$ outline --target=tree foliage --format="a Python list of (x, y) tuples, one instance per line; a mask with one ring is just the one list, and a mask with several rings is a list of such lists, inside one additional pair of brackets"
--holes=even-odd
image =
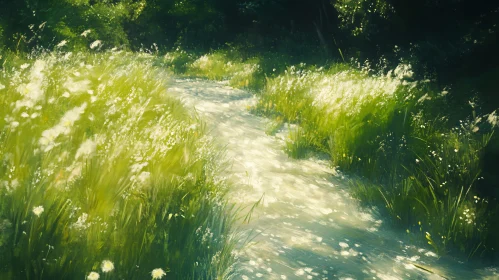
[(3, 41), (12, 48), (21, 48), (28, 49), (36, 45), (48, 47), (56, 44), (65, 39), (76, 47), (80, 47), (87, 42), (81, 35), (85, 30), (90, 30), (89, 39), (105, 39), (106, 43), (111, 46), (122, 45), (130, 43), (124, 27), (126, 22), (133, 21), (141, 11), (145, 1), (126, 0), (122, 1), (102, 0), (98, 1), (88, 0), (34, 0), (14, 1), (0, 0), (0, 4), (3, 8), (0, 12), (0, 16), (3, 20), (4, 31), (5, 37)]
[[(382, 57), (396, 65), (400, 59), (409, 60), (420, 75), (436, 74), (443, 83), (447, 84), (459, 81), (464, 77), (472, 77), (480, 91), (490, 91), (490, 83), (482, 83), (482, 77), (496, 74), (499, 61), (495, 52), (499, 47), (496, 39), (499, 32), (499, 2), (486, 0), (430, 0), (414, 1), (392, 0), (316, 0), (305, 1), (293, 0), (22, 0), (18, 1), (0, 0), (0, 44), (15, 50), (28, 50), (35, 46), (53, 47), (63, 40), (67, 40), (71, 46), (80, 48), (95, 40), (102, 40), (105, 47), (126, 46), (134, 48), (149, 47), (154, 43), (163, 48), (179, 47), (202, 50), (217, 48), (231, 42), (253, 51), (270, 50), (287, 51), (293, 56), (321, 48), (327, 59), (344, 60), (350, 58), (376, 60)], [(86, 29), (91, 31), (87, 37), (80, 36)]]

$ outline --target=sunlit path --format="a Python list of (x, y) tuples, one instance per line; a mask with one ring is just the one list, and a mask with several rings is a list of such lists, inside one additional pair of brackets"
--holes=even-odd
[(335, 175), (324, 160), (296, 160), (289, 158), (282, 149), (286, 132), (279, 132), (277, 137), (265, 135), (266, 120), (248, 113), (247, 107), (255, 101), (250, 93), (234, 89), (219, 83), (196, 80), (172, 80), (169, 88), (172, 93), (179, 95), (188, 108), (194, 108), (212, 130), (212, 135), (222, 145), (226, 145), (228, 157), (233, 163), (229, 175), (235, 183), (230, 197), (232, 201), (240, 205), (252, 205), (264, 196), (261, 205), (257, 208), (247, 229), (253, 229), (256, 236), (245, 250), (238, 252), (243, 267), (235, 279), (453, 279), (477, 279), (498, 277), (496, 269), (473, 269), (470, 264), (448, 259), (438, 259), (435, 253), (412, 245), (402, 233), (393, 232), (385, 227), (383, 219), (372, 210), (361, 210), (357, 202), (350, 197), (346, 181)]

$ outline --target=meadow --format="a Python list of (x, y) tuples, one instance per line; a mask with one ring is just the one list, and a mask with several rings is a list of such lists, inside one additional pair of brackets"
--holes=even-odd
[(222, 50), (205, 53), (188, 52), (179, 48), (162, 56), (155, 49), (135, 53), (115, 49), (106, 51), (98, 50), (101, 42), (95, 41), (88, 52), (61, 52), (62, 45), (51, 52), (36, 48), (31, 54), (3, 53), (0, 81), (1, 128), (0, 145), (0, 278), (7, 279), (163, 279), (228, 279), (237, 273), (235, 220), (237, 211), (225, 198), (231, 185), (223, 176), (227, 164), (223, 152), (209, 136), (204, 123), (194, 114), (189, 113), (177, 99), (168, 94), (168, 76), (195, 77), (228, 82), (231, 86), (253, 91), (258, 100), (255, 106), (248, 108), (252, 113), (270, 118), (267, 134), (273, 134), (285, 126), (294, 124), (283, 148), (292, 158), (326, 157), (337, 172), (348, 176), (352, 194), (366, 205), (375, 206), (392, 219), (391, 225), (407, 233), (414, 242), (428, 247), (442, 256), (463, 254), (469, 258), (494, 254), (496, 246), (494, 217), (498, 214), (497, 201), (481, 195), (478, 185), (485, 179), (482, 175), (482, 161), (486, 147), (498, 144), (494, 134), (498, 124), (496, 112), (482, 113), (475, 98), (454, 114), (449, 100), (450, 90), (438, 90), (433, 81), (416, 79), (410, 63), (402, 63), (392, 69), (386, 66), (353, 63), (293, 63), (302, 58), (270, 53), (246, 55), (236, 50)]
[(497, 112), (482, 112), (474, 96), (470, 96), (468, 103), (454, 109), (452, 101), (452, 89), (439, 89), (431, 79), (417, 79), (409, 63), (401, 63), (393, 69), (383, 64), (372, 66), (368, 63), (325, 63), (321, 65), (301, 63), (292, 64), (295, 59), (272, 53), (251, 56), (234, 50), (215, 51), (205, 54), (196, 54), (177, 49), (160, 59), (162, 65), (174, 70), (178, 74), (217, 80), (227, 80), (231, 86), (253, 90), (258, 99), (257, 105), (249, 109), (254, 113), (268, 117), (272, 120), (267, 133), (272, 134), (288, 124), (298, 124), (291, 131), (284, 148), (290, 157), (301, 158), (318, 155), (328, 157), (333, 167), (349, 177), (352, 193), (364, 204), (377, 206), (392, 219), (392, 224), (420, 243), (424, 243), (440, 255), (464, 253), (467, 258), (494, 254), (498, 244), (494, 236), (497, 229), (493, 219), (498, 213), (497, 200), (481, 196), (478, 184), (485, 179), (482, 175), (482, 161), (486, 146), (498, 144), (494, 134), (498, 126)]
[(0, 217), (0, 279), (229, 279), (238, 274), (238, 246), (245, 245), (237, 226), (241, 209), (229, 203), (229, 190), (237, 188), (224, 177), (230, 164), (221, 146), (193, 108), (185, 108), (172, 88), (168, 94), (168, 80), (186, 77), (215, 80), (253, 92), (257, 101), (246, 110), (269, 120), (267, 135), (290, 133), (281, 148), (292, 158), (324, 158), (339, 175), (349, 180), (348, 194), (390, 222), (413, 245), (461, 260), (475, 258), (483, 265), (498, 261), (499, 176), (496, 170), (499, 153), (497, 84), (499, 9), (495, 1), (458, 1), (316, 0), (305, 1), (225, 0), (199, 1), (171, 0), (102, 0), (16, 1), (0, 0)]
[(39, 49), (29, 54), (19, 55), (9, 52), (3, 53), (0, 77), (0, 279), (227, 279), (233, 271), (234, 258), (232, 251), (236, 241), (233, 236), (234, 209), (224, 199), (230, 184), (221, 175), (225, 165), (222, 151), (216, 149), (201, 120), (188, 112), (178, 100), (168, 95), (165, 82), (168, 75), (164, 70), (153, 66), (155, 58), (148, 53), (132, 53), (118, 50), (75, 53), (56, 50), (49, 52)]

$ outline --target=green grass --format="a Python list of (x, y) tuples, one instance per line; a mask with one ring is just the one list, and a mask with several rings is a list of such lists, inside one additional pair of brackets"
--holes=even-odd
[(259, 62), (258, 58), (254, 58), (244, 59), (241, 55), (234, 51), (230, 52), (221, 50), (212, 52), (207, 54), (199, 54), (187, 52), (178, 48), (171, 52), (166, 53), (163, 58), (159, 60), (159, 64), (168, 68), (176, 74), (182, 75), (189, 77), (203, 78), (220, 81), (228, 81), (231, 86), (238, 88), (256, 89), (262, 86), (262, 80), (259, 75), (261, 74)]
[[(3, 57), (3, 68), (0, 73), (0, 209), (0, 279), (85, 279), (92, 271), (100, 273), (102, 279), (150, 279), (152, 270), (158, 268), (167, 271), (167, 279), (219, 279), (229, 277), (233, 270), (232, 248), (235, 244), (231, 228), (234, 221), (234, 211), (226, 202), (227, 183), (217, 175), (223, 167), (220, 155), (206, 136), (203, 123), (189, 114), (178, 100), (168, 96), (162, 78), (167, 74), (152, 65), (156, 62), (150, 55), (119, 52), (78, 54), (52, 52), (33, 56), (29, 58)], [(106, 273), (99, 267), (105, 259), (114, 263), (114, 271)]]
[[(285, 123), (293, 123), (299, 126), (290, 132), (285, 148), (289, 155), (296, 158), (307, 157), (313, 150), (330, 156), (332, 165), (353, 176), (352, 189), (355, 196), (367, 204), (384, 205), (387, 214), (393, 217), (394, 224), (428, 244), (441, 255), (451, 252), (461, 251), (466, 253), (469, 257), (496, 250), (499, 245), (494, 237), (495, 225), (492, 219), (498, 213), (495, 201), (479, 197), (477, 193), (477, 181), (481, 180), (481, 159), (485, 148), (492, 140), (498, 122), (495, 113), (477, 115), (475, 105), (456, 111), (448, 105), (448, 93), (438, 91), (431, 81), (415, 81), (410, 65), (402, 64), (387, 73), (375, 73), (369, 68), (359, 69), (347, 64), (335, 63), (320, 67), (302, 63), (289, 67), (290, 57), (262, 55), (253, 61), (261, 63), (260, 71), (253, 73), (253, 88), (258, 90), (258, 103), (250, 111), (270, 117), (273, 121), (267, 129), (267, 134), (273, 134)], [(242, 54), (237, 55), (237, 51), (220, 51), (191, 59), (185, 70), (185, 74), (217, 80), (225, 79), (238, 88), (242, 85), (231, 82), (231, 72), (224, 67), (235, 57), (235, 63), (245, 63)], [(455, 123), (448, 120), (460, 118), (460, 122)]]
[(412, 73), (407, 64), (385, 74), (372, 74), (340, 64), (326, 69), (320, 69), (291, 66), (285, 73), (267, 81), (266, 87), (253, 111), (267, 116), (280, 118), (287, 122), (296, 123), (300, 126), (292, 135), (286, 149), (292, 157), (303, 157), (310, 148), (330, 155), (332, 165), (341, 170), (361, 177), (351, 181), (354, 194), (363, 201), (372, 204), (383, 203), (398, 225), (426, 240), (441, 256), (456, 247), (472, 255), (490, 248), (494, 242), (486, 243), (493, 232), (488, 230), (491, 223), (487, 201), (476, 197), (475, 187), (481, 173), (480, 160), (483, 150), (491, 140), (496, 124), (485, 119), (495, 118), (494, 114), (482, 116), (471, 115), (457, 127), (451, 128), (445, 115), (445, 94), (438, 93), (426, 82), (411, 81)]

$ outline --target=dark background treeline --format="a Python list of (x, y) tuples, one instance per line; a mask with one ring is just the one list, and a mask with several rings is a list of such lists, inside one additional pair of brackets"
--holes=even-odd
[[(28, 51), (35, 47), (53, 48), (63, 40), (67, 40), (70, 47), (75, 49), (86, 48), (92, 40), (102, 40), (105, 47), (121, 46), (132, 49), (149, 48), (155, 43), (161, 51), (178, 47), (201, 52), (216, 48), (235, 47), (249, 56), (261, 53), (284, 53), (291, 59), (305, 60), (309, 57), (323, 62), (348, 61), (352, 58), (362, 61), (369, 60), (375, 62), (383, 58), (387, 67), (392, 68), (401, 61), (411, 63), (418, 79), (431, 78), (442, 89), (449, 89), (452, 93), (449, 104), (455, 107), (455, 111), (469, 113), (468, 100), (475, 96), (479, 97), (481, 107), (484, 112), (490, 112), (499, 107), (497, 84), (499, 77), (499, 46), (498, 42), (499, 26), (499, 0), (423, 0), (415, 1), (391, 0), (165, 0), (0, 0), (0, 48), (9, 49), (15, 52)], [(484, 158), (485, 173), (494, 183), (499, 180), (494, 170), (499, 153), (497, 145), (491, 145)], [(86, 37), (80, 35), (86, 30), (92, 30)], [(462, 116), (457, 112), (456, 120)]]
[[(390, 0), (164, 0), (0, 0), (0, 46), (14, 50), (31, 49), (34, 45), (48, 47), (55, 45), (62, 40), (68, 40), (72, 46), (81, 47), (90, 39), (101, 40), (108, 46), (149, 47), (154, 43), (164, 50), (179, 46), (186, 49), (203, 51), (233, 43), (249, 52), (275, 51), (297, 56), (319, 53), (323, 60), (347, 60), (351, 58), (376, 61), (383, 56), (391, 67), (402, 59), (411, 63), (420, 77), (438, 78), (439, 85), (451, 87), (456, 96), (467, 97), (472, 92), (479, 94), (485, 109), (492, 110), (499, 104), (495, 82), (499, 75), (498, 35), (499, 25), (499, 0), (428, 0), (414, 1)], [(86, 39), (79, 35), (87, 29), (93, 30)]]

